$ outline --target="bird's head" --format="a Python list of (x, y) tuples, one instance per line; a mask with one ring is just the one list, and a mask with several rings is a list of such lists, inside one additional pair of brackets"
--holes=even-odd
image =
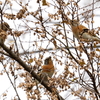
[(51, 61), (51, 57), (52, 56), (48, 57), (44, 60), (44, 64), (46, 65), (50, 63), (52, 60)]
[(70, 25), (73, 26), (78, 26), (79, 25), (79, 21), (77, 20), (70, 20)]

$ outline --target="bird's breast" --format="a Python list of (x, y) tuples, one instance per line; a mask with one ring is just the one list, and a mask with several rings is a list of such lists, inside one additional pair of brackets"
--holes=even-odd
[(72, 26), (72, 31), (75, 37), (79, 39), (80, 36), (84, 29), (88, 29), (82, 25), (78, 25), (80, 26)]

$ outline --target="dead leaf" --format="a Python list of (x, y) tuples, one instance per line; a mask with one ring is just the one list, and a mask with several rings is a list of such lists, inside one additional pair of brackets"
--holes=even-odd
[(47, 5), (47, 1), (46, 0), (42, 0), (42, 5), (45, 6)]
[(32, 57), (31, 59), (29, 59), (28, 63), (32, 63), (33, 61)]

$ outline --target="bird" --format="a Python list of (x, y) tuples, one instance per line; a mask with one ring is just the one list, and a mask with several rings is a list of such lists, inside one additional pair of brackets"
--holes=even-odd
[[(0, 42), (4, 43), (6, 38), (7, 38), (7, 36), (6, 32), (0, 29)], [(1, 47), (0, 46), (0, 48), (1, 48)]]
[(7, 38), (7, 31), (11, 31), (11, 29), (8, 23), (4, 22), (3, 21), (0, 25), (0, 42), (4, 43), (6, 38)]
[(87, 42), (91, 42), (98, 41), (100, 42), (100, 38), (99, 37), (95, 35), (93, 31), (88, 29), (88, 28), (80, 24), (78, 20), (71, 20), (66, 24), (69, 24), (71, 27), (71, 31), (72, 29), (73, 34), (77, 39), (78, 40), (82, 40)]
[(40, 76), (43, 82), (44, 81), (46, 83), (50, 82), (49, 81), (48, 78), (51, 78), (53, 75), (55, 71), (55, 70), (52, 59), (51, 60), (51, 56), (49, 57), (47, 57), (44, 61), (44, 65), (42, 67), (42, 71)]
[(11, 31), (12, 30), (7, 22), (2, 22), (0, 25), (0, 29), (2, 29), (4, 31)]

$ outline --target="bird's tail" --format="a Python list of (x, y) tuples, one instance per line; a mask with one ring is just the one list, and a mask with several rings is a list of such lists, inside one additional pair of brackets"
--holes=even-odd
[(94, 42), (95, 41), (99, 41), (100, 43), (100, 38), (96, 36), (97, 37), (93, 37)]

